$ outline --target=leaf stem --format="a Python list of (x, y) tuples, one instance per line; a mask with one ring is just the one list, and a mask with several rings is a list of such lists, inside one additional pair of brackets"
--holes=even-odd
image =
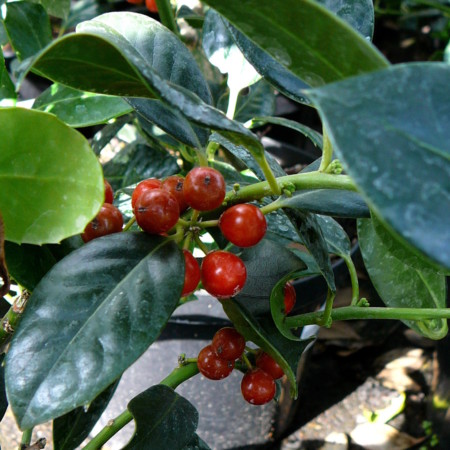
[[(133, 417), (129, 410), (127, 409), (105, 426), (84, 448), (84, 450), (98, 450), (113, 436), (126, 425), (133, 420)], [(180, 384), (196, 375), (198, 372), (198, 368), (196, 363), (188, 363), (176, 368), (165, 378), (160, 383), (160, 384), (176, 389)]]
[(29, 447), (32, 439), (33, 428), (31, 428), (23, 431), (21, 439), (21, 442), (20, 449)]
[(127, 223), (122, 230), (122, 232), (124, 232), (131, 228), (131, 226), (135, 223), (136, 219), (136, 218), (133, 214), (133, 216)]
[(179, 31), (176, 23), (171, 5), (169, 0), (156, 0), (156, 4), (158, 9), (158, 13), (162, 24), (164, 25), (178, 36), (179, 36)]
[(352, 290), (352, 295), (351, 306), (356, 306), (359, 300), (359, 283), (357, 274), (355, 266), (351, 257), (349, 256), (343, 256), (343, 260), (344, 260), (347, 266), (350, 275)]
[(227, 108), (226, 115), (229, 119), (233, 119), (235, 114), (236, 107), (239, 94), (239, 90), (230, 88)]
[(206, 221), (200, 221), (195, 225), (201, 228), (208, 228), (218, 226), (219, 220), (208, 220)]
[(209, 253), (209, 249), (206, 246), (201, 240), (197, 234), (195, 234), (194, 239), (197, 245), (204, 254), (206, 255)]
[(332, 160), (333, 151), (332, 146), (327, 133), (325, 127), (323, 127), (323, 143), (322, 156), (321, 163), (319, 168), (319, 172), (325, 172)]
[(319, 325), (327, 327), (331, 327), (332, 322), (331, 313), (332, 315), (333, 304), (335, 296), (335, 292), (331, 291), (333, 290), (328, 289), (325, 307), (322, 318), (319, 324)]
[[(450, 319), (450, 308), (405, 308), (373, 307), (348, 306), (332, 309), (330, 316), (331, 320), (347, 320), (370, 319), (383, 319), (420, 321), (430, 319)], [(318, 311), (285, 318), (285, 325), (290, 328), (297, 328), (312, 324), (322, 325), (326, 311)]]

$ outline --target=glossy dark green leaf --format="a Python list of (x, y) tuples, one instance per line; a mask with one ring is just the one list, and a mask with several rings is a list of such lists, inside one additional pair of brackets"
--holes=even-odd
[(205, 0), (205, 3), (214, 8), (233, 25), (286, 69), (309, 85), (317, 86), (364, 72), (369, 72), (388, 66), (385, 58), (361, 35), (348, 24), (319, 4), (310, 0), (284, 0), (274, 5), (273, 1), (265, 0), (249, 0), (245, 2), (238, 0)]
[(351, 247), (350, 239), (344, 230), (338, 222), (331, 217), (319, 215), (315, 215), (325, 240), (327, 244), (329, 253), (335, 254), (342, 257), (350, 257)]
[[(250, 170), (254, 172), (258, 179), (263, 180), (265, 179), (264, 175), (257, 161), (255, 161), (255, 154), (243, 145), (230, 141), (227, 137), (221, 134), (215, 133), (211, 136), (211, 140), (218, 143), (231, 153), (233, 155), (242, 161)], [(274, 157), (267, 153), (264, 154), (275, 176), (285, 176), (286, 174)]]
[(101, 151), (111, 140), (123, 127), (127, 123), (131, 120), (131, 115), (120, 117), (108, 124), (104, 126), (101, 130), (97, 132), (91, 140), (91, 145), (93, 150), (95, 154), (99, 155)]
[(209, 446), (196, 434), (194, 436), (189, 443), (185, 446), (183, 450), (211, 450)]
[(0, 207), (5, 225), (6, 239), (17, 243), (28, 243), (40, 245), (44, 243), (57, 243), (65, 238), (82, 232), (89, 221), (95, 216), (104, 200), (104, 190), (102, 170), (95, 155), (90, 148), (88, 142), (81, 134), (69, 127), (54, 116), (43, 112), (18, 108), (2, 108), (0, 114)]
[(196, 409), (190, 402), (165, 385), (156, 385), (138, 395), (129, 402), (128, 407), (136, 422), (136, 430), (133, 438), (122, 450), (143, 450), (147, 449), (158, 450), (183, 450), (194, 438), (198, 422), (198, 413)]
[(220, 111), (209, 105), (210, 95), (207, 84), (186, 47), (173, 35), (159, 23), (144, 15), (125, 12), (106, 14), (81, 24), (77, 28), (78, 34), (66, 36), (56, 41), (31, 62), (28, 69), (32, 66), (40, 73), (56, 82), (84, 91), (129, 97), (161, 98), (165, 103), (181, 112), (190, 120), (204, 127), (218, 130), (236, 143), (246, 145), (257, 155), (262, 155), (263, 149), (256, 137), (240, 123), (229, 119)]
[[(6, 98), (10, 98), (15, 99), (16, 97), (15, 88), (6, 68), (3, 54), (0, 50), (0, 100)], [(0, 27), (2, 26), (0, 22)]]
[(234, 326), (247, 340), (252, 342), (269, 354), (275, 359), (282, 368), (290, 383), (291, 389), (291, 395), (296, 399), (298, 392), (296, 377), (297, 370), (301, 355), (311, 341), (311, 339), (305, 339), (293, 345), (293, 341), (281, 335), (271, 318), (264, 318), (256, 319), (247, 309), (244, 305), (239, 303), (234, 299), (229, 299), (222, 302), (223, 309), (232, 322)]
[(43, 277), (53, 266), (57, 261), (55, 257), (47, 247), (27, 244), (20, 245), (7, 241), (5, 244), (5, 255), (8, 268), (11, 277), (19, 284), (28, 290), (32, 292), (36, 286)]
[(68, 15), (71, 4), (70, 0), (31, 0), (32, 2), (39, 3), (44, 7), (48, 14), (60, 18), (64, 18)]
[(55, 115), (64, 122), (73, 127), (85, 127), (105, 123), (111, 119), (131, 112), (133, 109), (120, 97), (100, 95), (81, 91), (69, 88), (58, 84), (54, 84), (47, 89), (37, 98), (33, 104), (33, 109), (47, 112)]
[(450, 269), (450, 161), (450, 104), (449, 65), (441, 63), (419, 63), (394, 66), (388, 69), (326, 86), (308, 93), (317, 105), (329, 132), (330, 138), (337, 155), (379, 219), (401, 236), (401, 240), (414, 251), (423, 253), (440, 265)]
[(210, 62), (220, 70), (222, 74), (227, 74), (227, 85), (229, 86), (231, 93), (237, 94), (242, 89), (249, 86), (257, 81), (260, 77), (251, 64), (247, 61), (242, 53), (235, 43), (225, 24), (218, 13), (212, 9), (209, 9), (206, 14), (203, 28), (202, 39), (203, 48)]
[(288, 207), (283, 209), (287, 215), (295, 226), (300, 237), (304, 245), (315, 260), (331, 291), (335, 293), (336, 289), (333, 271), (331, 265), (330, 259), (328, 255), (327, 246), (319, 223), (315, 215), (303, 210)]
[[(375, 288), (386, 306), (412, 308), (446, 308), (446, 283), (445, 276), (438, 273), (425, 260), (421, 268), (409, 266), (395, 256), (387, 247), (384, 242), (377, 234), (370, 219), (358, 219), (358, 235), (361, 251), (366, 269)], [(409, 327), (421, 334), (432, 339), (442, 339), (448, 331), (446, 318), (420, 321), (402, 321)]]
[(208, 132), (204, 129), (196, 127), (192, 124), (177, 110), (166, 105), (159, 100), (154, 99), (132, 98), (127, 98), (127, 101), (133, 108), (140, 117), (140, 119), (150, 124), (154, 124), (182, 143), (195, 148), (200, 148), (207, 143), (208, 136)]
[(3, 363), (4, 355), (0, 355), (0, 421), (2, 420), (8, 406), (8, 401), (6, 395), (5, 385), (4, 372), (4, 368)]
[(20, 428), (25, 429), (59, 416), (90, 402), (120, 376), (148, 347), (159, 335), (178, 303), (183, 283), (184, 264), (182, 254), (173, 242), (139, 233), (118, 233), (96, 239), (72, 253), (54, 266), (35, 289), (19, 327), (14, 336), (6, 361), (6, 382), (9, 401)]
[(315, 0), (321, 4), (351, 25), (355, 29), (361, 33), (366, 39), (372, 39), (374, 27), (374, 8), (372, 0)]
[(307, 126), (293, 120), (288, 119), (280, 117), (262, 116), (254, 115), (249, 125), (249, 128), (253, 128), (262, 126), (267, 124), (271, 124), (278, 125), (289, 128), (293, 130), (297, 131), (305, 136), (310, 139), (313, 144), (320, 149), (322, 149), (323, 140), (321, 134)]
[(137, 183), (147, 178), (163, 178), (179, 172), (180, 170), (175, 158), (166, 151), (153, 148), (144, 144), (131, 143), (123, 149), (111, 160), (106, 163), (103, 167), (104, 174), (112, 186), (115, 190), (121, 188)]
[(287, 249), (271, 240), (263, 239), (260, 243), (255, 246), (242, 250), (240, 256), (246, 265), (247, 273), (247, 279), (244, 287), (240, 293), (235, 297), (236, 302), (242, 305), (255, 317), (270, 315), (270, 303), (269, 301), (272, 290), (278, 281), (289, 273), (307, 268), (301, 259), (300, 259)]
[(84, 21), (89, 20), (102, 14), (110, 11), (114, 4), (107, 3), (103, 3), (96, 0), (77, 0), (76, 2), (72, 2), (69, 13), (67, 17), (63, 22), (63, 26), (67, 29), (75, 28), (78, 24)]
[(204, 21), (204, 16), (200, 15), (190, 8), (183, 4), (182, 4), (177, 11), (176, 18), (179, 19), (184, 19), (191, 27), (196, 28), (202, 28)]
[(52, 36), (50, 21), (45, 9), (41, 5), (23, 1), (7, 3), (7, 14), (4, 23), (11, 44), (20, 60), (23, 60), (34, 55), (51, 42)]
[(370, 212), (368, 207), (361, 195), (355, 192), (349, 191), (329, 189), (320, 189), (318, 190), (312, 190), (300, 191), (291, 197), (288, 197), (282, 200), (282, 205), (305, 210), (315, 213), (338, 217), (359, 218), (365, 218), (370, 217)]
[(74, 450), (87, 438), (90, 432), (97, 422), (111, 399), (117, 387), (119, 380), (117, 380), (96, 397), (88, 406), (79, 407), (60, 417), (56, 418), (53, 422), (53, 446), (54, 450)]

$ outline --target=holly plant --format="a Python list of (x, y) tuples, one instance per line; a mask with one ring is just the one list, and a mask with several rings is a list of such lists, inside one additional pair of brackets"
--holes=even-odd
[[(241, 395), (254, 406), (273, 401), (280, 376), (290, 381), (292, 397), (297, 397), (296, 369), (301, 355), (311, 340), (302, 337), (302, 328), (311, 324), (327, 327), (334, 321), (356, 319), (397, 319), (427, 338), (440, 339), (447, 335), (446, 278), (450, 268), (450, 67), (447, 62), (418, 62), (392, 65), (372, 43), (374, 12), (371, 0), (280, 0), (202, 0), (193, 10), (181, 1), (127, 2), (1, 0), (0, 100), (0, 267), (2, 299), (0, 414), (10, 405), (27, 449), (34, 426), (53, 420), (53, 449), (75, 449), (86, 437), (107, 404), (123, 372), (155, 342), (178, 307), (196, 299), (201, 288), (217, 299), (230, 321), (198, 355), (174, 356), (174, 371), (130, 401), (126, 410), (84, 446), (86, 450), (100, 449), (125, 423), (136, 421), (136, 431), (125, 449), (208, 449), (196, 432), (198, 413), (189, 401), (175, 392), (176, 387), (199, 373), (218, 382), (233, 371), (242, 371)], [(320, 158), (288, 174), (263, 145), (263, 135), (273, 126), (289, 129), (316, 147)], [(320, 309), (302, 314), (302, 293), (293, 289), (299, 278), (321, 276), (328, 286)], [(356, 237), (367, 272), (385, 307), (371, 306), (371, 299), (360, 298), (350, 239)], [(321, 117), (321, 133), (299, 122), (276, 115), (276, 100), (281, 97)], [(337, 288), (331, 260), (337, 257), (344, 261), (350, 274), (352, 297), (350, 306), (333, 308)], [(34, 79), (45, 80), (45, 88), (30, 101), (23, 98), (24, 87)], [(342, 218), (357, 220), (357, 236), (349, 236), (342, 226)]]

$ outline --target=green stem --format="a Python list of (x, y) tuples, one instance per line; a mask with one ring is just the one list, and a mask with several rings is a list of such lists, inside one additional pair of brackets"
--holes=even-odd
[(219, 220), (210, 220), (206, 221), (200, 221), (195, 225), (201, 228), (207, 228), (214, 227), (218, 226)]
[(127, 231), (135, 222), (136, 220), (136, 218), (133, 214), (133, 217), (129, 220), (125, 226), (122, 231), (123, 232)]
[[(96, 435), (84, 448), (84, 450), (98, 450), (114, 435), (133, 419), (133, 417), (129, 410), (126, 410), (115, 418)], [(160, 383), (160, 384), (176, 389), (180, 384), (194, 376), (198, 373), (198, 368), (196, 363), (188, 363), (175, 369), (165, 378)]]
[(260, 211), (265, 215), (270, 213), (279, 209), (283, 206), (282, 204), (282, 200), (283, 199), (279, 198), (278, 199), (272, 202), (271, 203), (260, 208)]
[(210, 141), (207, 146), (206, 151), (207, 159), (210, 160), (214, 160), (215, 154), (217, 150), (218, 150), (220, 146), (218, 143), (211, 141)]
[[(331, 312), (331, 320), (347, 320), (370, 319), (381, 319), (404, 320), (422, 321), (422, 320), (443, 318), (450, 319), (450, 308), (400, 308), (378, 307), (369, 307), (349, 306), (333, 309)], [(285, 318), (285, 325), (290, 328), (295, 328), (302, 327), (306, 325), (315, 324), (320, 325), (323, 321), (325, 315), (325, 311), (316, 311), (318, 312), (308, 313), (301, 315), (289, 317)]]
[(201, 149), (195, 149), (198, 160), (200, 166), (207, 167), (208, 165), (208, 159), (205, 152)]
[(180, 145), (178, 149), (182, 157), (187, 161), (191, 163), (194, 163), (195, 160), (191, 155), (186, 147), (187, 146)]
[(251, 363), (246, 354), (244, 353), (241, 358), (244, 363), (245, 363), (246, 367), (250, 370), (252, 370), (252, 368), (253, 368)]
[(355, 266), (351, 257), (349, 256), (344, 256), (343, 258), (346, 264), (349, 271), (351, 281), (352, 291), (352, 295), (351, 306), (356, 306), (359, 300), (359, 283), (357, 274)]
[(206, 256), (209, 252), (209, 250), (206, 246), (201, 240), (197, 234), (194, 237), (194, 239), (197, 245), (202, 251)]
[(273, 173), (271, 168), (265, 156), (265, 155), (261, 158), (257, 158), (257, 162), (263, 172), (268, 184), (269, 185), (271, 190), (274, 195), (281, 195), (282, 191), (282, 190), (278, 182), (278, 180)]
[(30, 428), (23, 431), (21, 440), (21, 444), (20, 448), (26, 448), (30, 445), (32, 437), (33, 429), (34, 428)]
[(325, 306), (321, 320), (319, 323), (320, 326), (331, 327), (332, 321), (331, 314), (332, 314), (334, 298), (335, 298), (335, 292), (334, 292), (329, 289), (328, 290)]
[(333, 151), (332, 146), (327, 133), (325, 127), (323, 127), (323, 143), (322, 156), (321, 163), (319, 169), (320, 172), (325, 172), (332, 160)]
[(179, 32), (170, 2), (170, 0), (156, 0), (156, 4), (158, 8), (158, 12), (160, 19), (161, 23), (174, 33), (179, 36)]
[[(355, 191), (357, 190), (351, 178), (346, 175), (335, 175), (314, 171), (316, 172), (302, 173), (280, 177), (276, 179), (279, 187), (285, 184), (293, 184), (296, 190), (309, 189), (337, 189)], [(268, 182), (269, 181), (265, 181), (242, 187), (237, 191), (233, 190), (228, 193), (224, 201), (228, 204), (238, 203), (246, 201), (258, 200), (266, 196), (270, 196), (275, 194)]]

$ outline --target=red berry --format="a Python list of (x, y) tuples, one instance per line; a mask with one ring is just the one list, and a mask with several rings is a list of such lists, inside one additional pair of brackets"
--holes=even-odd
[(262, 351), (258, 355), (256, 359), (256, 366), (263, 370), (263, 371), (267, 373), (274, 379), (278, 379), (283, 377), (284, 373), (283, 369), (279, 366), (277, 362), (268, 354)]
[(112, 187), (106, 179), (104, 179), (105, 197), (104, 202), (112, 204), (114, 199), (114, 195)]
[(284, 303), (285, 313), (286, 315), (290, 313), (295, 305), (296, 301), (296, 293), (295, 289), (291, 283), (287, 282), (284, 287), (283, 292), (284, 290)]
[(211, 344), (214, 350), (219, 357), (226, 360), (233, 360), (237, 359), (241, 357), (244, 351), (245, 347), (245, 339), (238, 331), (231, 327), (224, 327), (216, 332), (214, 336)]
[(121, 212), (113, 205), (109, 203), (104, 203), (97, 215), (86, 227), (81, 236), (84, 242), (87, 242), (93, 239), (110, 234), (122, 231), (123, 223), (123, 218)]
[(161, 184), (162, 184), (160, 180), (153, 178), (148, 179), (144, 180), (137, 185), (133, 192), (131, 202), (132, 208), (134, 209), (135, 204), (140, 195), (149, 190), (161, 188)]
[(126, 0), (127, 2), (131, 4), (135, 4), (139, 5), (144, 3), (144, 0)]
[(189, 172), (186, 177), (183, 186), (183, 192), (185, 200), (192, 208), (202, 211), (208, 211), (218, 208), (222, 203), (225, 197), (226, 189), (225, 181), (221, 173), (214, 169), (209, 167), (196, 167)]
[(207, 378), (213, 380), (218, 380), (222, 379), (226, 377), (231, 373), (234, 368), (234, 361), (228, 361), (217, 356), (217, 355), (211, 345), (208, 345), (200, 351), (197, 360), (197, 364), (200, 372)]
[(171, 229), (177, 222), (179, 218), (179, 207), (175, 198), (169, 193), (161, 189), (152, 189), (144, 192), (137, 198), (134, 208), (134, 212), (138, 225), (146, 232), (150, 234), (161, 234)]
[(183, 190), (184, 178), (176, 175), (174, 175), (169, 177), (162, 182), (162, 188), (170, 193), (177, 199), (181, 213), (183, 212), (189, 207), (184, 198)]
[(274, 379), (260, 368), (256, 368), (246, 373), (243, 378), (241, 384), (241, 391), (243, 396), (246, 401), (254, 405), (261, 405), (267, 403), (274, 398), (276, 391), (276, 387)]
[(157, 13), (158, 11), (157, 5), (155, 0), (145, 0), (145, 3), (148, 10), (153, 13)]
[(204, 288), (212, 295), (220, 299), (232, 297), (242, 290), (246, 280), (246, 269), (242, 260), (237, 256), (232, 253), (220, 250), (209, 253), (204, 257), (201, 267), (201, 278)]
[(200, 268), (197, 261), (192, 254), (188, 250), (183, 250), (185, 262), (185, 268), (184, 283), (183, 290), (181, 296), (183, 297), (189, 295), (194, 292), (198, 285), (200, 281), (201, 275)]
[(257, 244), (265, 235), (267, 227), (267, 223), (265, 217), (259, 208), (251, 204), (239, 204), (231, 207), (222, 214), (219, 220), (219, 227), (225, 238), (236, 246), (245, 247), (249, 247)]

